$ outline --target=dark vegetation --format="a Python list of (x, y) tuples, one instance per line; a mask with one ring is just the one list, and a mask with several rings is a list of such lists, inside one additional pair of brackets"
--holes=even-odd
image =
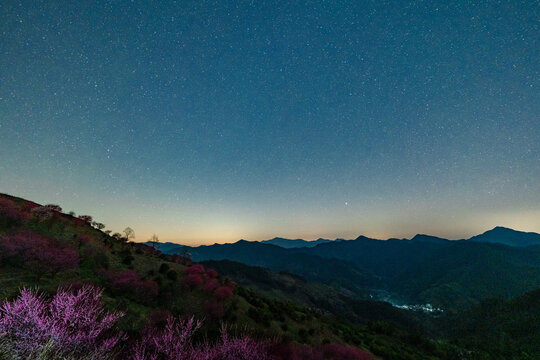
[(423, 317), (413, 312), (396, 308), (387, 302), (362, 300), (354, 297), (352, 293), (347, 294), (328, 285), (308, 281), (300, 276), (284, 272), (276, 272), (266, 268), (251, 266), (228, 260), (215, 261), (211, 260), (201, 263), (210, 268), (215, 269), (221, 274), (243, 285), (254, 289), (268, 297), (288, 301), (293, 301), (348, 320), (356, 324), (363, 325), (376, 322), (385, 322), (404, 330), (416, 328), (422, 328)]
[(485, 300), (461, 314), (454, 314), (444, 320), (449, 322), (444, 326), (447, 330), (446, 335), (456, 344), (465, 348), (478, 349), (496, 359), (540, 359), (540, 288), (510, 300), (500, 299), (493, 299)]

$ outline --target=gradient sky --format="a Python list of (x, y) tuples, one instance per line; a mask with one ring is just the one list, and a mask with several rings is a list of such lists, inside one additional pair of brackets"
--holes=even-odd
[(266, 239), (276, 236), (312, 238), (353, 238), (361, 234), (376, 237), (408, 237), (421, 232), (452, 238), (468, 237), (498, 225), (540, 233), (540, 51), (539, 6), (537, 1), (184, 1), (6, 1), (0, 2), (0, 191), (44, 203), (55, 203), (78, 214), (90, 214), (116, 232), (130, 225), (141, 242), (155, 232), (161, 240), (194, 244)]

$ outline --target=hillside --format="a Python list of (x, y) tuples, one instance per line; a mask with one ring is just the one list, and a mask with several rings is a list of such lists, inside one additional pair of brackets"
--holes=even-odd
[[(120, 311), (125, 314), (119, 318), (117, 326), (129, 339), (122, 342), (118, 351), (127, 351), (131, 342), (141, 339), (141, 331), (149, 326), (160, 326), (168, 316), (193, 316), (206, 319), (194, 341), (199, 342), (203, 339), (218, 339), (221, 323), (225, 321), (231, 329), (240, 329), (255, 339), (279, 339), (280, 346), (272, 350), (278, 358), (290, 358), (292, 353), (317, 354), (330, 359), (338, 352), (361, 353), (348, 349), (345, 344), (354, 345), (368, 350), (383, 358), (392, 359), (417, 359), (446, 358), (451, 351), (444, 344), (431, 340), (417, 331), (413, 334), (402, 330), (389, 330), (384, 326), (356, 326), (345, 320), (326, 315), (297, 303), (264, 297), (221, 276), (215, 271), (176, 255), (165, 255), (148, 246), (131, 242), (118, 236), (113, 237), (95, 227), (103, 228), (102, 224), (92, 222), (90, 216), (76, 217), (62, 213), (58, 206), (43, 206), (6, 195), (0, 195), (0, 300), (15, 299), (21, 288), (38, 288), (48, 298), (62, 288), (68, 287), (68, 291), (76, 291), (88, 285), (98, 286), (104, 290), (102, 297), (108, 311)], [(364, 351), (362, 356), (371, 356)]]
[(367, 289), (380, 286), (380, 279), (370, 274), (361, 268), (349, 262), (330, 258), (326, 258), (301, 252), (302, 249), (287, 249), (274, 245), (241, 240), (232, 244), (218, 244), (194, 247), (180, 246), (174, 247), (167, 244), (158, 244), (158, 249), (170, 254), (180, 254), (188, 251), (194, 261), (219, 260), (230, 260), (240, 262), (248, 265), (264, 267), (277, 271), (283, 271), (299, 275), (309, 280), (332, 285), (339, 288), (344, 288), (355, 293), (361, 297), (368, 297)]
[(393, 307), (388, 302), (361, 300), (357, 299), (354, 294), (336, 290), (334, 287), (320, 283), (311, 282), (299, 276), (284, 272), (276, 272), (262, 267), (250, 266), (237, 262), (226, 260), (217, 261), (211, 260), (202, 262), (204, 266), (216, 270), (225, 276), (270, 298), (296, 302), (321, 311), (335, 315), (361, 325), (367, 324), (371, 322), (384, 322), (403, 329), (422, 328), (421, 321), (415, 313)]
[(400, 239), (378, 240), (361, 236), (357, 239), (323, 243), (310, 248), (285, 248), (257, 242), (240, 241), (232, 244), (193, 247), (173, 246), (169, 244), (161, 244), (163, 252), (180, 253), (187, 250), (196, 261), (219, 260), (229, 260), (241, 262), (247, 265), (264, 267), (276, 271), (283, 271), (301, 276), (308, 280), (330, 285), (339, 290), (351, 293), (359, 299), (369, 299), (371, 295), (400, 304), (422, 304), (429, 303), (450, 311), (462, 310), (485, 299), (492, 297), (511, 298), (540, 287), (540, 246), (523, 247), (507, 246), (501, 244), (466, 240), (455, 241), (424, 235), (417, 235), (412, 240)]
[[(516, 359), (540, 359), (540, 288), (510, 300), (498, 299), (486, 300), (476, 305), (462, 314), (457, 314), (446, 320), (447, 334), (454, 343), (464, 347), (480, 349), (494, 359), (509, 360)], [(519, 353), (515, 349), (520, 349)]]
[(429, 302), (450, 310), (465, 309), (487, 298), (499, 297), (509, 299), (540, 287), (540, 251), (531, 248), (523, 249), (497, 244), (481, 243), (464, 241), (455, 243), (408, 267), (396, 276), (392, 288), (416, 302), (424, 303)]

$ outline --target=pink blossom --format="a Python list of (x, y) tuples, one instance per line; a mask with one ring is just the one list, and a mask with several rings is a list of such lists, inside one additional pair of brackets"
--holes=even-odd
[(98, 355), (110, 353), (124, 337), (121, 333), (110, 334), (116, 322), (124, 314), (120, 313), (111, 313), (104, 310), (101, 301), (101, 290), (93, 286), (85, 285), (74, 293), (67, 289), (60, 290), (49, 302), (41, 295), (24, 288), (18, 298), (13, 301), (4, 303), (0, 308), (0, 337), (7, 339), (7, 343), (15, 354), (22, 357), (27, 357), (42, 350), (49, 342), (59, 354), (85, 354), (89, 352)]

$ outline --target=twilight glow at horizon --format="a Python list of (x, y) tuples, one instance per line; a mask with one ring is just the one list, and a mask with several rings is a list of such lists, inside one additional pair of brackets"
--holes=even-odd
[(540, 108), (539, 33), (536, 2), (448, 1), (351, 1), (301, 2), (279, 1), (234, 2), (218, 1), (188, 1), (132, 2), (119, 7), (107, 1), (61, 3), (46, 1), (21, 2), (4, 1), (0, 9), (0, 192), (43, 203), (54, 203), (80, 214), (89, 214), (115, 232), (132, 226), (140, 242), (157, 233), (161, 241), (174, 241), (190, 245), (281, 237), (300, 238), (409, 237), (419, 232), (455, 239), (468, 237), (499, 225), (540, 233)]

